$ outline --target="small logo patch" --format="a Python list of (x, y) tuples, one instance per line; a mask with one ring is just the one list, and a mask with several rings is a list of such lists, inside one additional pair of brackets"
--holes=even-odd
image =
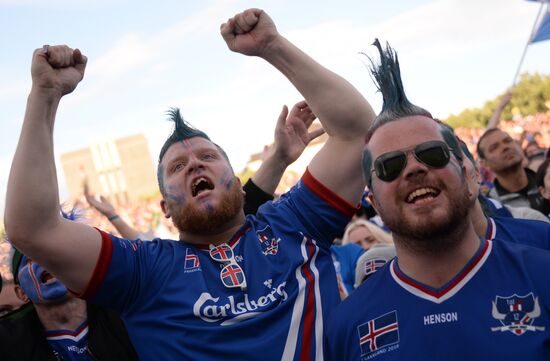
[(200, 262), (198, 257), (194, 252), (194, 251), (188, 248), (187, 247), (185, 256), (184, 269), (187, 270), (192, 270), (196, 269), (200, 267)]

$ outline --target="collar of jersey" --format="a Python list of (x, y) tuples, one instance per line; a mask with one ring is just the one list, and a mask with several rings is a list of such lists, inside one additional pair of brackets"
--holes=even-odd
[(433, 302), (439, 304), (450, 298), (460, 290), (477, 272), (485, 262), (492, 248), (492, 242), (487, 240), (481, 240), (479, 248), (469, 261), (457, 275), (447, 283), (441, 287), (437, 289), (421, 283), (405, 275), (398, 267), (397, 259), (392, 260), (390, 267), (390, 271), (393, 278), (399, 285), (409, 292), (419, 297)]
[[(226, 244), (227, 244), (232, 248), (233, 248), (237, 245), (244, 234), (249, 230), (250, 230), (251, 226), (247, 221), (230, 239)], [(209, 245), (198, 245), (197, 244), (196, 249), (204, 251), (210, 251)]]
[(46, 330), (45, 332), (47, 340), (53, 340), (68, 339), (72, 340), (76, 342), (80, 340), (83, 337), (87, 335), (88, 331), (88, 324), (86, 320), (74, 330)]
[(485, 238), (486, 240), (491, 241), (495, 238), (496, 234), (496, 225), (492, 217), (487, 217), (487, 224), (488, 224)]

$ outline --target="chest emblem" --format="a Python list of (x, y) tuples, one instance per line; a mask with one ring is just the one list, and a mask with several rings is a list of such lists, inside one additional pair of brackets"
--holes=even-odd
[(270, 227), (266, 225), (266, 227), (262, 229), (257, 231), (257, 236), (261, 246), (264, 256), (272, 255), (276, 255), (278, 253), (278, 249), (280, 238), (275, 238), (273, 235)]
[(358, 326), (359, 341), (361, 352), (361, 359), (367, 356), (370, 358), (375, 357), (377, 353), (390, 351), (398, 348), (399, 338), (399, 330), (397, 316), (397, 312), (394, 310), (371, 320)]
[(497, 296), (492, 303), (492, 316), (501, 323), (501, 326), (491, 327), (492, 332), (501, 331), (509, 331), (518, 336), (522, 335), (528, 331), (544, 331), (546, 327), (533, 325), (535, 320), (541, 315), (541, 311), (538, 299), (532, 292), (524, 296), (519, 296), (515, 294), (507, 297)]

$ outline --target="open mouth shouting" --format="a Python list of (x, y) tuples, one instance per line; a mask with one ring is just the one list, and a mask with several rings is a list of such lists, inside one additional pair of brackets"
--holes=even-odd
[(191, 186), (191, 193), (193, 197), (197, 196), (201, 193), (208, 190), (212, 190), (215, 188), (213, 184), (210, 180), (205, 177), (197, 177), (193, 182)]
[(44, 284), (46, 285), (51, 284), (56, 282), (56, 278), (55, 278), (48, 272), (44, 270), (41, 274), (40, 277), (40, 283)]
[(406, 198), (406, 202), (412, 204), (421, 204), (426, 203), (432, 200), (438, 196), (440, 192), (440, 190), (430, 187), (423, 187), (410, 192)]

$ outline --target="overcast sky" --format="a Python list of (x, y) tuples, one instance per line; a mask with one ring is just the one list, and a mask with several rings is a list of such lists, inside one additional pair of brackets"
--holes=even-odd
[[(276, 0), (272, 1), (222, 0), (203, 1), (55, 0), (0, 0), (0, 104), (3, 125), (0, 137), (0, 209), (3, 214), (7, 176), (18, 138), (30, 84), (30, 61), (33, 50), (45, 44), (64, 44), (80, 48), (89, 59), (85, 77), (74, 93), (62, 100), (56, 122), (55, 139), (56, 156), (83, 147), (96, 140), (112, 139), (143, 132), (148, 138), (153, 159), (157, 157), (160, 147), (170, 131), (170, 123), (164, 120), (168, 107), (179, 106), (186, 119), (209, 134), (212, 139), (225, 148), (236, 170), (242, 169), (251, 154), (261, 151), (263, 145), (271, 143), (274, 124), (283, 104), (291, 105), (302, 99), (286, 79), (262, 60), (229, 52), (219, 33), (219, 25), (234, 14), (250, 7), (262, 7), (274, 20), (280, 32), (328, 68), (342, 75), (357, 87), (378, 111), (382, 102), (375, 90), (360, 52), (375, 55), (375, 49), (370, 45), (375, 37), (388, 41), (399, 53), (405, 87), (411, 100), (441, 118), (469, 107), (479, 106), (503, 92), (510, 86), (539, 7), (539, 3), (520, 0), (414, 0), (300, 1)], [(530, 45), (522, 70), (550, 74), (550, 41)], [(61, 197), (66, 194), (62, 172), (59, 170)]]

